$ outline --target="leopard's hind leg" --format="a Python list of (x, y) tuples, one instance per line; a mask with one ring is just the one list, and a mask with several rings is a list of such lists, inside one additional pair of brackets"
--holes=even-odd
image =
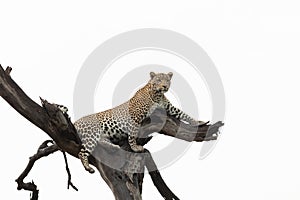
[(90, 165), (88, 159), (88, 158), (90, 155), (90, 154), (85, 148), (81, 148), (80, 152), (78, 153), (78, 157), (79, 157), (86, 171), (88, 171), (90, 173), (94, 173), (95, 171)]
[(92, 132), (83, 133), (82, 136), (81, 141), (82, 139), (82, 147), (78, 155), (84, 167), (88, 172), (93, 173), (96, 171), (91, 167), (89, 163), (88, 158), (92, 153), (96, 147), (98, 142), (100, 138), (100, 134), (99, 129), (94, 129), (96, 130), (91, 130)]

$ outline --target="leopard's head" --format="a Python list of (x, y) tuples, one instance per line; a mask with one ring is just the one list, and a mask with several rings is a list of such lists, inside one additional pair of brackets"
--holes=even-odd
[(149, 82), (151, 84), (152, 88), (155, 92), (164, 93), (168, 91), (170, 87), (170, 82), (173, 75), (172, 71), (166, 74), (164, 73), (158, 73), (150, 72), (150, 76), (151, 78)]

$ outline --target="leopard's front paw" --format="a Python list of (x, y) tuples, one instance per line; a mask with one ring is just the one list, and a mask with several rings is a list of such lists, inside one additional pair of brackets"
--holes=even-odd
[(131, 149), (135, 152), (143, 152), (144, 151), (144, 147), (140, 145), (133, 145), (135, 146), (131, 146)]

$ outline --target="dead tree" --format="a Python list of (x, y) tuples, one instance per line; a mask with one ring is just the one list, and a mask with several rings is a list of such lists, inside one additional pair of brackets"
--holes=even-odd
[[(45, 132), (52, 140), (43, 142), (39, 148), (36, 154), (31, 157), (27, 166), (21, 175), (17, 178), (18, 190), (24, 189), (32, 192), (31, 200), (38, 200), (38, 190), (36, 185), (32, 182), (24, 183), (24, 179), (30, 171), (33, 166), (35, 161), (57, 151), (62, 151), (66, 162), (66, 167), (69, 177), (68, 184), (76, 190), (78, 189), (71, 183), (71, 175), (68, 166), (65, 152), (77, 158), (77, 156), (81, 146), (81, 142), (71, 121), (68, 115), (62, 113), (60, 109), (54, 104), (49, 103), (41, 98), (42, 106), (41, 106), (28, 97), (25, 93), (15, 82), (10, 75), (12, 68), (8, 67), (4, 70), (0, 64), (0, 96), (24, 117)], [(124, 160), (124, 150), (130, 151), (129, 144), (125, 141), (120, 141), (119, 147), (112, 148), (111, 146), (97, 145), (105, 155), (91, 156), (89, 159), (90, 163), (96, 167), (100, 174), (112, 191), (116, 200), (127, 199), (137, 200), (141, 199), (142, 187), (145, 166), (147, 168), (154, 184), (164, 199), (172, 200), (173, 199), (179, 199), (168, 187), (161, 176), (149, 151), (145, 149), (145, 153), (141, 154), (137, 153), (132, 153)], [(224, 124), (220, 121), (212, 125), (205, 123), (196, 127), (184, 124), (175, 118), (165, 114), (163, 110), (156, 110), (150, 117), (144, 120), (140, 132), (141, 137), (137, 142), (143, 145), (151, 140), (151, 133), (156, 132), (188, 141), (195, 141), (199, 142), (213, 140), (217, 139), (219, 130)], [(123, 170), (118, 170), (110, 167), (104, 163), (102, 159), (112, 158), (115, 160), (123, 160), (119, 164)], [(136, 174), (129, 170), (137, 167), (141, 170)]]

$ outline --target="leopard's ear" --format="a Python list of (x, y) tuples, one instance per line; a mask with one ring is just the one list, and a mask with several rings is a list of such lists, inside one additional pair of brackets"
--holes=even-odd
[(156, 74), (154, 72), (150, 72), (150, 76), (152, 80), (154, 78)]
[(172, 71), (171, 73), (170, 71), (168, 74), (170, 78), (171, 79), (173, 75)]

